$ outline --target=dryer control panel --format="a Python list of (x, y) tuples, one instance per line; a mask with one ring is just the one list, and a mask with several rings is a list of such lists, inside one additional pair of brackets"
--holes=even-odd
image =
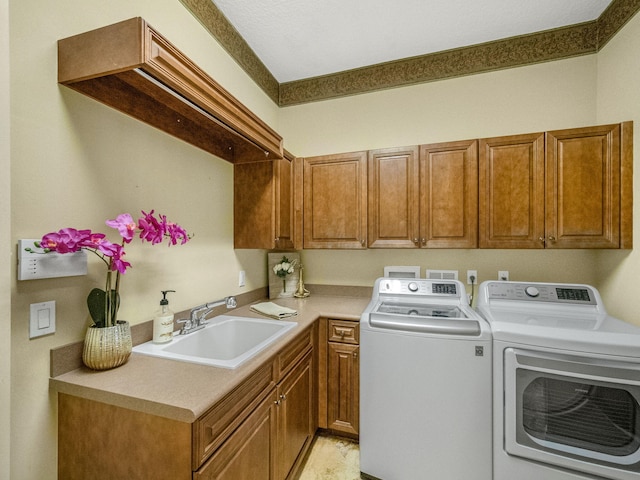
[(486, 292), (489, 299), (502, 300), (523, 301), (567, 304), (597, 305), (597, 296), (592, 288), (586, 285), (555, 284), (545, 283), (498, 282), (488, 282)]

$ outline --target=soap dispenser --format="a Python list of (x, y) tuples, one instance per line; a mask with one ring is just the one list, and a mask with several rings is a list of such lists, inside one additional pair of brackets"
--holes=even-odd
[(169, 309), (169, 303), (166, 297), (167, 293), (176, 291), (173, 290), (160, 291), (163, 294), (163, 298), (160, 302), (160, 307), (154, 316), (153, 325), (153, 343), (165, 343), (171, 341), (173, 336), (174, 319), (174, 315), (173, 311)]

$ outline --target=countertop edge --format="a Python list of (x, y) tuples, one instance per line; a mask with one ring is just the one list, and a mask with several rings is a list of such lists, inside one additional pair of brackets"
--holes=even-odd
[[(84, 367), (50, 378), (49, 386), (52, 391), (71, 395), (95, 401), (188, 423), (194, 422), (233, 390), (259, 367), (270, 361), (300, 333), (322, 317), (338, 318), (357, 322), (371, 298), (363, 297), (342, 297), (320, 295), (303, 299), (274, 299), (278, 304), (299, 310), (295, 318), (300, 328), (295, 328), (237, 369), (232, 370), (156, 358), (134, 353), (126, 364), (115, 369), (102, 372), (96, 372)], [(250, 311), (250, 304), (227, 313), (231, 315), (264, 318)]]

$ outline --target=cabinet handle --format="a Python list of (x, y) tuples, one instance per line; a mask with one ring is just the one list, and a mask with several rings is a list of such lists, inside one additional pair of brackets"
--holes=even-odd
[(549, 241), (553, 242), (557, 239), (552, 235), (551, 234), (548, 238)]
[(539, 237), (539, 241), (542, 243), (545, 243), (545, 238), (543, 237)]
[(419, 244), (419, 240), (417, 237), (413, 239), (413, 243), (417, 245)]
[(365, 241), (363, 238), (360, 242), (363, 247), (365, 245)]
[(358, 358), (358, 352), (354, 352), (353, 355), (354, 358)]
[(274, 401), (274, 404), (279, 406), (281, 404), (281, 400), (278, 400)]
[(426, 246), (426, 238), (423, 237), (421, 240), (422, 245), (425, 246)]
[(279, 398), (283, 401), (286, 400), (286, 396), (285, 394), (281, 394)]

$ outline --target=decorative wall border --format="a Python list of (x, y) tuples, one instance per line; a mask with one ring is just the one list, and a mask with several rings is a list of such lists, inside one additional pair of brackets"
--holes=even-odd
[(504, 69), (596, 53), (640, 10), (640, 0), (614, 0), (597, 20), (561, 28), (461, 48), (393, 61), (317, 77), (279, 84), (231, 24), (210, 0), (179, 0), (190, 11), (276, 104), (282, 107), (386, 89)]

